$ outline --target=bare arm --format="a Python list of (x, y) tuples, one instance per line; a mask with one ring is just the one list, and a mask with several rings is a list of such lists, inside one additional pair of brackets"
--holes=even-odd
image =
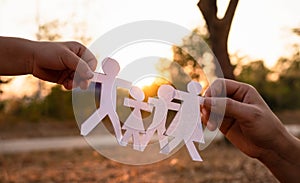
[(0, 75), (16, 75), (31, 74), (40, 79), (64, 85), (68, 89), (72, 89), (73, 85), (75, 71), (78, 72), (78, 79), (75, 83), (75, 85), (79, 85), (83, 88), (86, 88), (88, 84), (88, 80), (93, 77), (93, 71), (96, 67), (97, 61), (93, 54), (81, 44), (76, 42), (40, 42), (17, 38), (7, 37), (0, 37)]
[(0, 75), (17, 75), (28, 74), (32, 71), (31, 67), (31, 63), (33, 59), (34, 55), (33, 47), (34, 43), (35, 42), (23, 39), (15, 38), (4, 37), (0, 37), (0, 69)]

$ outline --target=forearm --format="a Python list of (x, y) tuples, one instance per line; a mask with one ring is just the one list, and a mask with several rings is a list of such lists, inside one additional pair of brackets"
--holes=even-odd
[(284, 182), (299, 182), (300, 178), (300, 141), (288, 133), (286, 133), (284, 139), (281, 140), (278, 144), (277, 150), (276, 147), (261, 158), (259, 160), (267, 166), (272, 173), (276, 176), (279, 181)]
[(30, 74), (31, 72), (32, 63), (34, 50), (33, 48), (34, 42), (29, 40), (17, 38), (7, 37), (0, 37), (0, 75), (15, 75)]

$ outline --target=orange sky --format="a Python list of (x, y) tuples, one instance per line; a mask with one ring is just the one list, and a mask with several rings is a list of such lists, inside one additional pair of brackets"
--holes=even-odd
[[(95, 39), (113, 28), (123, 24), (139, 20), (151, 19), (169, 21), (183, 26), (191, 30), (198, 26), (203, 26), (204, 22), (201, 14), (196, 5), (199, 0), (187, 0), (183, 1), (165, 0), (154, 0), (150, 1), (142, 0), (71, 0), (54, 0), (50, 1), (46, 0), (0, 0), (0, 35), (5, 36), (16, 36), (31, 39), (36, 39), (35, 34), (37, 30), (36, 21), (36, 15), (40, 14), (40, 22), (45, 22), (57, 19), (64, 21), (80, 22), (84, 22), (83, 32)], [(300, 42), (300, 39), (292, 34), (290, 29), (294, 27), (300, 27), (300, 0), (241, 0), (237, 8), (229, 39), (229, 49), (230, 53), (238, 53), (244, 56), (246, 55), (253, 59), (262, 59), (266, 61), (267, 66), (271, 67), (280, 56), (289, 54), (288, 46), (293, 43)], [(224, 12), (228, 0), (218, 0), (220, 17)], [(65, 36), (64, 40), (72, 39), (73, 31), (67, 28), (62, 31)], [(170, 50), (165, 52), (166, 57), (170, 57)], [(125, 58), (126, 54), (120, 54)]]
[[(176, 23), (191, 29), (204, 24), (201, 14), (196, 6), (197, 0), (176, 1), (172, 0), (154, 0), (150, 1), (142, 0), (92, 0), (88, 1), (80, 0), (54, 0), (50, 1), (46, 0), (0, 0), (1, 5), (0, 22), (0, 35), (18, 36), (35, 39), (34, 34), (36, 31), (35, 19), (38, 5), (41, 22), (55, 19), (68, 20), (72, 14), (76, 16), (73, 21), (85, 21), (87, 24), (87, 33), (96, 39), (99, 36), (113, 28), (123, 24), (139, 20), (149, 19), (164, 20)], [(299, 0), (253, 0), (249, 1), (241, 0), (238, 6), (232, 26), (232, 29), (229, 40), (229, 49), (231, 53), (238, 52), (256, 58), (261, 58), (265, 60), (270, 67), (279, 56), (286, 54), (285, 48), (289, 43), (299, 41), (296, 37), (291, 34), (289, 30), (293, 27), (300, 26), (300, 13), (298, 9), (300, 2)], [(219, 13), (222, 14), (229, 0), (219, 0)]]

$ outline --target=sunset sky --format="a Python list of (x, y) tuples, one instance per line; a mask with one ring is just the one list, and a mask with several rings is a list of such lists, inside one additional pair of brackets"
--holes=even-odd
[[(63, 21), (84, 23), (81, 32), (85, 33), (94, 40), (111, 29), (126, 23), (141, 20), (160, 20), (172, 22), (185, 27), (191, 30), (205, 24), (201, 13), (196, 5), (199, 0), (154, 0), (150, 1), (142, 0), (92, 0), (88, 1), (82, 0), (54, 0), (50, 1), (46, 0), (0, 0), (0, 36), (13, 36), (31, 39), (36, 39), (35, 34), (37, 31), (37, 15), (39, 15), (39, 23), (48, 22), (57, 19)], [(300, 41), (299, 37), (292, 34), (291, 29), (295, 27), (300, 27), (300, 0), (240, 0), (234, 19), (229, 39), (229, 52), (238, 54), (244, 56), (248, 56), (252, 59), (261, 59), (265, 60), (267, 66), (272, 67), (279, 57), (289, 54), (289, 46)], [(219, 0), (219, 15), (221, 16), (229, 0)], [(68, 40), (72, 39), (72, 30), (61, 30), (65, 36), (63, 40)], [(169, 58), (170, 54), (167, 50), (164, 54)]]

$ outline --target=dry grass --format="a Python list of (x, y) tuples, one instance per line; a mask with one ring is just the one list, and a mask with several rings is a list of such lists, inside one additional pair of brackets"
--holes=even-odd
[(0, 182), (44, 182), (42, 183), (53, 182), (61, 183), (70, 182), (128, 182), (132, 183), (139, 182), (195, 182), (276, 182), (276, 180), (264, 166), (257, 161), (247, 157), (231, 146), (223, 144), (213, 144), (201, 153), (205, 162), (192, 162), (185, 149), (180, 151), (170, 158), (158, 163), (142, 166), (132, 166), (120, 164), (107, 159), (91, 149), (57, 151), (26, 153), (7, 155), (0, 155)]
[(11, 117), (7, 117), (5, 118), (0, 119), (0, 140), (7, 139), (30, 138), (50, 137), (63, 136), (78, 136), (80, 133), (76, 121), (60, 121), (48, 119), (44, 119), (43, 121), (35, 122), (29, 122), (25, 120), (22, 120)]

